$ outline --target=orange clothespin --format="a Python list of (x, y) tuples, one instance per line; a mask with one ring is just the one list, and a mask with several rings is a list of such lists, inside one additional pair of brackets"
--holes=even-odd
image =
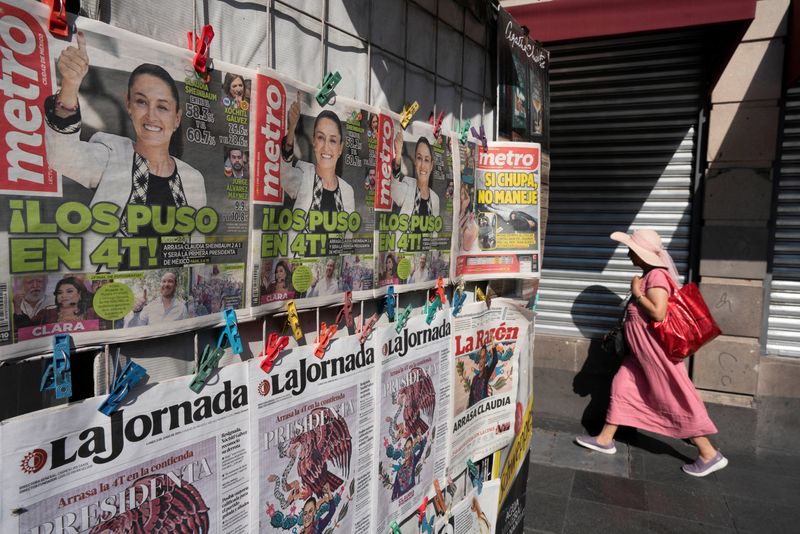
[(288, 344), (289, 340), (288, 336), (279, 336), (274, 332), (269, 335), (266, 346), (265, 354), (263, 353), (258, 356), (264, 355), (265, 357), (261, 362), (260, 366), (263, 371), (268, 374), (270, 373), (279, 354)]
[(438, 276), (437, 282), (437, 286), (434, 292), (434, 296), (429, 297), (429, 301), (433, 301), (436, 295), (438, 295), (442, 304), (447, 303), (446, 294), (445, 292), (443, 278)]
[(215, 33), (212, 26), (208, 24), (203, 26), (200, 37), (192, 36), (192, 32), (187, 33), (190, 45), (189, 49), (195, 52), (195, 56), (193, 62), (194, 69), (199, 74), (205, 75), (210, 68), (209, 63), (210, 44), (214, 37)]
[(314, 352), (315, 356), (321, 359), (323, 358), (330, 342), (338, 327), (334, 323), (334, 325), (327, 326), (325, 322), (323, 322), (320, 327), (319, 336), (316, 342), (318, 344)]
[(433, 483), (435, 492), (434, 501), (434, 505), (437, 515), (443, 515), (446, 510), (445, 501), (438, 479), (435, 479)]
[(344, 303), (342, 308), (337, 315), (336, 320), (336, 324), (339, 325), (343, 317), (345, 321), (345, 325), (348, 327), (352, 327), (353, 323), (352, 310), (352, 291), (347, 291), (344, 296)]
[(429, 500), (427, 496), (425, 496), (421, 505), (418, 507), (419, 521), (420, 525), (422, 523), (425, 517), (425, 513), (427, 509), (428, 503)]
[(65, 39), (69, 38), (70, 28), (67, 19), (66, 0), (49, 0), (50, 11), (48, 27), (49, 31), (53, 36)]
[(430, 117), (430, 122), (434, 127), (434, 132), (433, 134), (435, 138), (438, 138), (441, 131), (441, 127), (443, 120), (444, 116), (444, 112), (440, 112), (439, 117), (434, 120), (433, 112)]
[(379, 314), (375, 313), (362, 325), (360, 333), (359, 338), (360, 343), (363, 344), (372, 331), (374, 326), (378, 319), (378, 315)]

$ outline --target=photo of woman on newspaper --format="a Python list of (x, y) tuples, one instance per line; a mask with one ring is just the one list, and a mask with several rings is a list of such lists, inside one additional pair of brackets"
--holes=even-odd
[[(203, 174), (179, 159), (181, 152), (181, 108), (177, 86), (171, 76), (160, 66), (144, 63), (135, 68), (129, 77), (125, 104), (135, 135), (135, 139), (98, 131), (87, 141), (80, 140), (81, 120), (78, 92), (90, 66), (84, 34), (76, 34), (77, 46), (66, 47), (56, 62), (61, 79), (58, 92), (45, 101), (46, 132), (45, 139), (49, 161), (53, 168), (87, 188), (96, 190), (90, 204), (108, 202), (117, 205), (121, 215), (119, 232), (124, 236), (129, 236), (126, 206), (131, 205), (171, 207), (193, 206), (206, 206), (206, 191)], [(84, 251), (91, 252), (103, 237), (97, 234), (87, 233), (87, 239), (97, 241), (84, 244)], [(136, 236), (157, 236), (151, 225), (136, 231)]]
[(342, 123), (338, 116), (331, 110), (323, 110), (317, 116), (314, 122), (312, 143), (314, 155), (314, 164), (298, 160), (294, 155), (295, 136), (300, 117), (300, 92), (287, 113), (287, 132), (282, 145), (281, 185), (288, 196), (294, 200), (294, 210), (304, 210), (307, 218), (310, 211), (336, 212), (351, 212), (355, 211), (354, 193), (351, 185), (340, 178), (336, 171), (344, 146), (344, 139)]
[(393, 178), (391, 182), (391, 193), (394, 205), (392, 210), (406, 215), (439, 216), (440, 211), (438, 194), (430, 188), (430, 183), (433, 166), (433, 151), (429, 141), (426, 137), (420, 136), (416, 143), (414, 154), (414, 166), (416, 178), (404, 177), (401, 170), (403, 139), (402, 132), (398, 132), (395, 137), (395, 156), (393, 166)]

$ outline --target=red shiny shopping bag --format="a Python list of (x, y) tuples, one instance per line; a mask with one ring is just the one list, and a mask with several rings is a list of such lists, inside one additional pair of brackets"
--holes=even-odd
[(662, 321), (653, 323), (656, 334), (660, 340), (667, 356), (675, 360), (680, 360), (692, 354), (705, 344), (720, 335), (721, 331), (710, 312), (696, 284), (690, 283), (675, 291), (669, 298), (666, 315)]

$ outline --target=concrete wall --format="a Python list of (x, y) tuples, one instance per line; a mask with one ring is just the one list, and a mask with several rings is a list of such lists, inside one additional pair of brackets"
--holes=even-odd
[(764, 283), (769, 255), (769, 226), (774, 178), (773, 168), (778, 152), (784, 47), (790, 0), (758, 0), (756, 15), (712, 92), (709, 122), (706, 183), (704, 193), (700, 261), (701, 290), (724, 334), (702, 349), (694, 359), (693, 378), (698, 388), (735, 394), (756, 395), (759, 387), (760, 345), (764, 307)]

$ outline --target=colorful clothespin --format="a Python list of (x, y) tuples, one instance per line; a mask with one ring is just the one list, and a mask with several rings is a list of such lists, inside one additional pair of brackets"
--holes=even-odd
[(396, 521), (392, 521), (390, 525), (390, 530), (391, 534), (402, 534), (402, 533), (398, 524)]
[(69, 38), (70, 28), (67, 19), (66, 0), (49, 0), (50, 7), (50, 11), (48, 27), (49, 31), (53, 36), (65, 39)]
[(261, 369), (266, 373), (269, 374), (273, 368), (274, 364), (280, 353), (287, 346), (289, 341), (288, 336), (280, 336), (276, 333), (272, 332), (268, 337), (265, 349), (266, 354), (262, 353), (265, 357), (260, 364)]
[(397, 322), (395, 328), (396, 332), (399, 334), (406, 324), (413, 310), (413, 305), (409, 304), (405, 309), (397, 318)]
[(444, 112), (442, 111), (435, 120), (432, 112), (429, 122), (434, 126), (434, 130), (433, 134), (434, 138), (438, 138), (441, 131), (441, 127), (443, 120), (444, 116)]
[(452, 299), (453, 305), (452, 312), (453, 316), (457, 316), (461, 311), (463, 305), (466, 299), (466, 294), (464, 291), (464, 284), (462, 279), (459, 283), (454, 291)]
[(200, 360), (198, 368), (195, 375), (190, 383), (190, 389), (196, 393), (200, 392), (213, 372), (217, 369), (219, 362), (224, 355), (224, 349), (218, 346), (212, 348), (211, 345), (206, 345)]
[(372, 331), (374, 326), (378, 319), (378, 314), (374, 313), (362, 326), (360, 331), (359, 338), (359, 343), (364, 344), (366, 340)]
[(293, 300), (287, 301), (287, 321), (293, 333), (293, 336), (297, 342), (302, 339), (303, 335), (302, 329), (300, 327), (299, 318), (295, 303)]
[(394, 322), (395, 318), (395, 291), (394, 286), (390, 286), (387, 288), (386, 301), (386, 312), (389, 320)]
[(480, 287), (476, 287), (475, 290), (476, 299), (480, 301), (482, 301), (486, 303), (487, 308), (490, 308), (491, 302), (491, 298), (486, 295)]
[(193, 67), (198, 74), (205, 75), (211, 68), (209, 65), (210, 44), (215, 35), (213, 28), (210, 24), (205, 24), (202, 29), (199, 37), (193, 35), (193, 32), (188, 32), (189, 42), (189, 49), (195, 51), (195, 56), (193, 60)]
[(421, 523), (421, 532), (426, 533), (433, 534), (433, 526), (436, 515), (432, 515), (429, 517), (423, 517)]
[(426, 322), (429, 326), (435, 317), (436, 311), (442, 307), (442, 304), (439, 295), (436, 295), (433, 301), (429, 303), (426, 303)]
[(327, 326), (325, 322), (322, 322), (319, 333), (318, 339), (316, 340), (317, 346), (314, 353), (316, 357), (322, 359), (334, 334), (336, 333), (338, 327), (334, 323), (334, 325)]
[(429, 500), (427, 496), (424, 496), (422, 504), (418, 507), (419, 522), (420, 524), (424, 521), (425, 515), (426, 509), (427, 511), (428, 502)]
[(459, 140), (461, 144), (466, 144), (468, 139), (468, 135), (470, 130), (471, 120), (468, 119), (461, 125), (456, 130), (459, 134)]
[(433, 482), (435, 494), (434, 499), (434, 506), (435, 510), (438, 515), (443, 515), (446, 509), (444, 496), (441, 489), (438, 479), (434, 479), (434, 482)]
[(325, 106), (333, 96), (334, 90), (337, 84), (341, 81), (342, 77), (338, 71), (326, 73), (324, 77), (321, 85), (317, 86), (318, 90), (316, 94), (316, 99), (320, 106)]
[[(130, 360), (121, 373), (115, 377), (110, 394), (100, 406), (98, 410), (107, 416), (111, 416), (125, 398), (130, 391), (146, 374), (146, 369)], [(115, 375), (119, 368), (119, 350), (115, 363)]]
[(481, 141), (484, 153), (488, 151), (488, 142), (487, 138), (485, 134), (485, 130), (482, 124), (479, 131), (472, 126), (470, 130), (473, 136), (474, 137)]
[(353, 323), (352, 310), (352, 291), (346, 291), (344, 297), (344, 303), (342, 308), (337, 315), (336, 320), (336, 324), (339, 325), (344, 317), (345, 324), (348, 328), (352, 327)]
[(415, 101), (408, 106), (404, 106), (401, 115), (400, 123), (403, 129), (406, 129), (413, 116), (419, 109), (419, 105), (417, 101)]
[(223, 315), (226, 325), (220, 335), (217, 346), (220, 348), (224, 348), (224, 341), (226, 337), (234, 354), (241, 355), (243, 351), (243, 344), (239, 333), (235, 311), (231, 308), (227, 308), (223, 311)]
[(534, 311), (535, 312), (539, 301), (540, 293), (537, 289), (537, 291), (533, 301), (532, 307), (532, 311)]
[[(439, 296), (441, 303), (444, 304), (447, 302), (446, 294), (445, 292), (443, 278), (438, 276), (437, 285), (434, 294)], [(431, 302), (434, 298), (430, 298)]]
[(58, 334), (53, 337), (53, 354), (52, 361), (46, 369), (42, 377), (40, 385), (40, 391), (54, 390), (57, 399), (64, 399), (72, 396), (71, 368), (70, 357), (70, 343), (71, 337), (67, 334)]
[(483, 481), (480, 479), (478, 467), (473, 463), (471, 459), (467, 459), (467, 471), (468, 475), (471, 480), (473, 487), (477, 490), (478, 496), (482, 493)]

